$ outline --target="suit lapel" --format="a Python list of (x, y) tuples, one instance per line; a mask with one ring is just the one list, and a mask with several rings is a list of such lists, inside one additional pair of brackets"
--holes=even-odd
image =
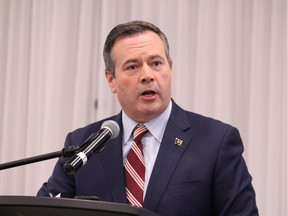
[(187, 119), (187, 117), (184, 111), (173, 102), (173, 106), (171, 114), (169, 119), (167, 125), (155, 163), (150, 179), (145, 198), (143, 207), (151, 211), (155, 211), (159, 203), (176, 168), (178, 163), (191, 140), (192, 136), (184, 132), (192, 128)]
[(107, 143), (107, 147), (101, 152), (101, 159), (103, 166), (106, 178), (107, 178), (107, 183), (109, 184), (109, 188), (107, 188), (107, 192), (110, 188), (111, 194), (114, 202), (125, 203), (126, 203), (125, 182), (123, 169), (122, 146), (122, 132), (123, 128), (122, 125), (121, 114), (119, 114), (118, 116), (117, 114), (115, 121), (119, 124), (120, 128), (120, 132), (118, 137), (109, 141), (109, 143)]

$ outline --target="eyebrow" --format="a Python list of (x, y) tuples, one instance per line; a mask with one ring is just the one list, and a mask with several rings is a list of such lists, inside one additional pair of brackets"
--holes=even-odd
[[(137, 58), (132, 58), (134, 59), (128, 59), (128, 60), (124, 62), (123, 66), (124, 66), (130, 63), (134, 63), (138, 62)], [(152, 60), (156, 58), (161, 58), (159, 59), (163, 60), (165, 59), (161, 56), (157, 54), (155, 55), (151, 55), (147, 58), (150, 60)]]
[(137, 60), (136, 58), (132, 59), (128, 59), (128, 60), (124, 62), (123, 66), (130, 63), (134, 63), (138, 61)]
[(153, 55), (149, 56), (149, 60), (152, 60), (156, 58), (160, 58), (161, 60), (165, 60), (163, 57), (157, 54), (155, 55)]

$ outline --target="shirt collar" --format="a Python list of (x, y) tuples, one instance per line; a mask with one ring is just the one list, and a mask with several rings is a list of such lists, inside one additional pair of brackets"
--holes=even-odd
[[(167, 123), (171, 113), (172, 108), (172, 104), (171, 99), (165, 111), (158, 116), (149, 121), (144, 123), (144, 124), (149, 131), (156, 140), (157, 140), (160, 144), (162, 139)], [(126, 144), (129, 140), (131, 136), (132, 131), (134, 128), (138, 123), (132, 119), (123, 111), (122, 113), (123, 133), (123, 144)]]

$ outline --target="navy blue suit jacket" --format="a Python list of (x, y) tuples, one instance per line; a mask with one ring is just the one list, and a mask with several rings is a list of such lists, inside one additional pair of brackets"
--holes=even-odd
[[(242, 156), (243, 146), (238, 130), (231, 126), (216, 120), (183, 110), (173, 102), (172, 111), (163, 138), (146, 193), (143, 207), (161, 215), (170, 216), (174, 215), (181, 216), (187, 215), (191, 216), (230, 215), (258, 215), (255, 199), (255, 193), (251, 183), (251, 178)], [(90, 159), (73, 177), (64, 173), (63, 166), (67, 159), (61, 157), (56, 165), (52, 175), (38, 192), (37, 196), (49, 196), (49, 192), (54, 195), (60, 193), (63, 197), (86, 196), (97, 196), (104, 201), (123, 203), (127, 203), (125, 192), (125, 184), (122, 153), (122, 125), (121, 114), (109, 118), (119, 123), (120, 129), (120, 134), (117, 138), (109, 140), (105, 149)], [(68, 134), (64, 146), (79, 145), (94, 132), (99, 130), (104, 120), (92, 124)], [(184, 142), (180, 146), (175, 144), (176, 137)]]

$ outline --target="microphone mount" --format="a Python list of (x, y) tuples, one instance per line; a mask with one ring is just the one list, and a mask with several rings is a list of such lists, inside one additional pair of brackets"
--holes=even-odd
[(80, 147), (78, 146), (70, 146), (66, 148), (64, 148), (60, 151), (53, 152), (36, 156), (18, 160), (13, 161), (1, 164), (0, 165), (0, 170), (2, 170), (15, 167), (24, 165), (38, 162), (55, 158), (64, 157), (70, 157), (74, 155), (79, 151)]

